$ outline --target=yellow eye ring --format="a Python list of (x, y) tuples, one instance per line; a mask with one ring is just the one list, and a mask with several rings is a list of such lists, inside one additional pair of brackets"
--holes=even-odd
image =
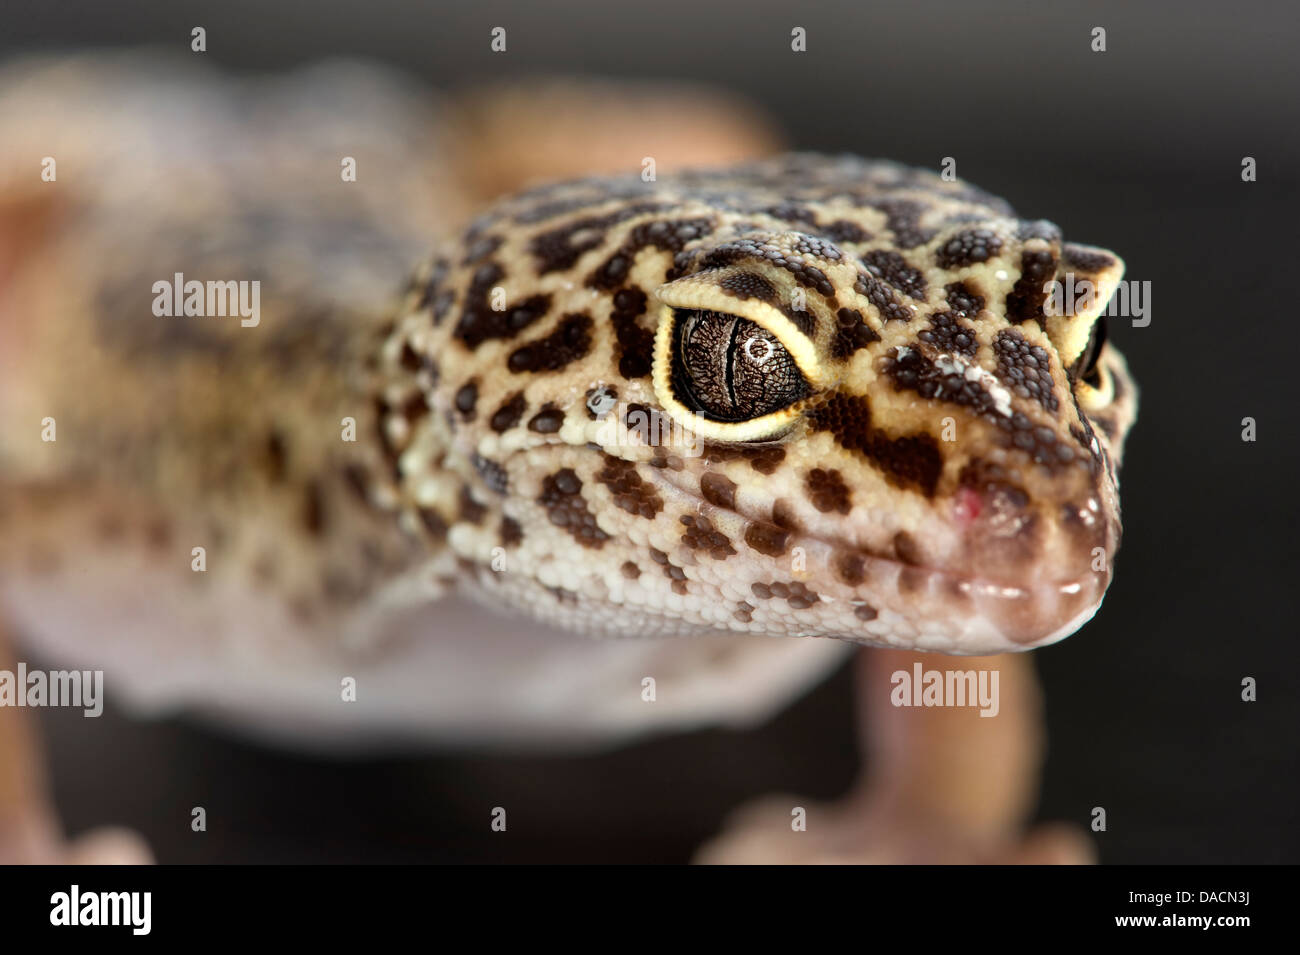
[[(800, 419), (803, 400), (832, 383), (826, 369), (818, 362), (815, 344), (792, 320), (772, 305), (755, 299), (740, 299), (721, 290), (717, 273), (701, 273), (666, 284), (656, 291), (658, 323), (654, 347), (653, 384), (659, 404), (682, 426), (703, 437), (725, 441), (746, 442), (772, 439), (785, 433)], [(771, 366), (789, 389), (793, 399), (767, 414), (721, 421), (726, 415), (706, 413), (689, 388), (683, 388), (682, 323), (702, 314), (733, 320), (734, 328), (747, 327), (751, 330), (744, 343), (734, 341), (727, 358), (736, 362), (742, 358), (733, 349), (754, 347), (753, 353), (743, 350), (743, 358), (761, 365), (779, 348), (779, 363)], [(797, 387), (789, 384), (791, 370), (803, 379)], [(743, 407), (735, 408), (737, 414), (743, 413)]]

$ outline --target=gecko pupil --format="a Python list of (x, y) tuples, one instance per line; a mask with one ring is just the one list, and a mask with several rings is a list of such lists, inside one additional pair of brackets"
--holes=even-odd
[(681, 309), (675, 315), (673, 351), (673, 386), (678, 399), (704, 417), (721, 422), (740, 422), (771, 414), (810, 394), (810, 388), (788, 351), (774, 335), (754, 322), (737, 316), (714, 311)]

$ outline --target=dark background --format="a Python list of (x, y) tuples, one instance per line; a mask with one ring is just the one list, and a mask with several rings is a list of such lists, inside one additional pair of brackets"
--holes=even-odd
[[(583, 73), (704, 80), (743, 92), (774, 113), (798, 148), (850, 151), (933, 167), (954, 155), (960, 176), (1009, 199), (1023, 216), (1054, 219), (1072, 239), (1112, 247), (1128, 261), (1128, 278), (1153, 284), (1150, 327), (1111, 326), (1143, 390), (1139, 424), (1130, 437), (1122, 484), (1127, 537), (1103, 612), (1077, 636), (1035, 654), (1047, 685), (1051, 746), (1040, 815), (1086, 824), (1092, 806), (1106, 806), (1110, 830), (1097, 838), (1103, 862), (1296, 862), (1300, 857), (1296, 735), (1300, 722), (1296, 611), (1297, 301), (1298, 20), (1285, 3), (1055, 4), (961, 2), (845, 5), (657, 0), (653, 3), (290, 3), (244, 0), (183, 4), (6, 0), (0, 53), (162, 42), (186, 50), (192, 25), (206, 26), (210, 59), (236, 69), (269, 70), (335, 53), (373, 57), (445, 87), (515, 75)], [(843, 792), (856, 770), (848, 673), (843, 671), (770, 725), (753, 733), (707, 732), (646, 743), (601, 757), (565, 760), (425, 757), (367, 762), (308, 759), (248, 745), (182, 721), (138, 725), (112, 713), (88, 722), (71, 710), (45, 710), (59, 807), (72, 831), (114, 820), (141, 829), (164, 861), (683, 860), (738, 802), (774, 790), (829, 797)], [(207, 805), (211, 829), (199, 837), (155, 807)], [(509, 839), (488, 832), (484, 806), (512, 807)], [(509, 52), (489, 53), (489, 30), (507, 27)], [(789, 52), (791, 27), (808, 29), (808, 53)], [(1258, 678), (1259, 702), (1240, 702), (1240, 680)], [(1241, 157), (1257, 158), (1259, 182), (1241, 182)], [(1091, 27), (1106, 27), (1108, 52), (1090, 52)], [(1257, 418), (1259, 441), (1241, 442), (1242, 417)]]

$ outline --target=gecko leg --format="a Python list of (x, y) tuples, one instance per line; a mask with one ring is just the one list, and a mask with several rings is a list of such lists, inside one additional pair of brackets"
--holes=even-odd
[[(1041, 691), (1028, 653), (983, 657), (950, 657), (896, 650), (864, 649), (855, 660), (860, 736), (864, 750), (865, 774), (846, 797), (834, 803), (818, 805), (790, 797), (767, 797), (739, 811), (722, 834), (700, 850), (697, 861), (711, 863), (1086, 863), (1094, 861), (1094, 850), (1082, 831), (1065, 825), (1044, 825), (1026, 833), (1025, 827), (1036, 799), (1044, 749)], [(913, 674), (917, 662), (923, 671), (972, 670), (998, 674), (997, 715), (982, 717), (978, 706), (894, 706), (895, 673)], [(806, 832), (792, 828), (795, 806), (806, 807)]]
[[(36, 726), (30, 709), (0, 705), (0, 864), (129, 864), (151, 862), (151, 856), (141, 837), (130, 831), (118, 828), (97, 829), (68, 842), (63, 835), (54, 811)], [(6, 624), (0, 618), (0, 669), (16, 673), (17, 655)]]

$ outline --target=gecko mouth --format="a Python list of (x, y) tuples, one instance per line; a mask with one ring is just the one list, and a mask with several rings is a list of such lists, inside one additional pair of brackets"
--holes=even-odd
[[(653, 468), (654, 482), (663, 492), (686, 499), (711, 527), (733, 541), (732, 548), (762, 562), (761, 580), (745, 578), (755, 597), (747, 602), (774, 601), (782, 612), (794, 611), (799, 634), (833, 636), (865, 644), (902, 646), (953, 653), (978, 654), (1023, 650), (1050, 644), (1072, 634), (1097, 612), (1109, 580), (1109, 560), (1103, 573), (1088, 571), (1067, 579), (1051, 578), (1043, 566), (1028, 561), (1022, 575), (986, 575), (964, 568), (942, 566), (918, 558), (904, 545), (884, 554), (836, 536), (814, 533), (785, 520), (784, 525), (753, 520), (708, 485), (707, 474), (699, 493), (674, 481), (667, 468)], [(706, 564), (714, 558), (697, 549), (697, 563)], [(848, 627), (830, 621), (853, 621)]]

